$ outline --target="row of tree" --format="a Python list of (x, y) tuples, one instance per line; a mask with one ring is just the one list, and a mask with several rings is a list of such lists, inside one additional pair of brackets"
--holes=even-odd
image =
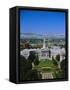
[(38, 80), (39, 79), (40, 80), (41, 79), (41, 75), (37, 70), (33, 68), (33, 65), (38, 65), (39, 64), (39, 60), (38, 56), (35, 52), (31, 51), (29, 56), (27, 60), (24, 56), (20, 56), (20, 81), (27, 80)]
[(60, 54), (56, 55), (55, 59), (53, 56), (52, 59), (53, 63), (58, 69), (59, 70), (55, 72), (56, 79), (57, 78), (65, 78), (65, 69), (66, 71), (65, 63), (65, 59), (61, 61), (60, 60), (60, 55), (58, 55)]

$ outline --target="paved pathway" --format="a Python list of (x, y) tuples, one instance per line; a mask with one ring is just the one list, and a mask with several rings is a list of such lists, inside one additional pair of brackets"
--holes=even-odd
[(44, 72), (46, 73), (42, 73), (42, 79), (53, 79), (53, 77), (52, 72), (46, 72), (48, 73)]

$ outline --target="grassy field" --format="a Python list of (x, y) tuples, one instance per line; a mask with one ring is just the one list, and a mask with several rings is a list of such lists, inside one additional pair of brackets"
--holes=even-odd
[(51, 60), (45, 59), (47, 60), (40, 60), (40, 62), (38, 66), (39, 67), (52, 67), (53, 69), (54, 66), (52, 60)]
[(38, 70), (42, 71), (43, 72), (51, 72), (55, 71), (55, 67), (52, 61), (53, 60), (44, 59), (46, 60), (40, 60), (39, 65), (34, 67), (35, 68)]

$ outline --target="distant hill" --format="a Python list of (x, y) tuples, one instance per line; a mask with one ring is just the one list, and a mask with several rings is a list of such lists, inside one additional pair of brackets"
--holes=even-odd
[(21, 33), (20, 36), (21, 39), (32, 39), (30, 38), (35, 39), (43, 39), (44, 37), (49, 39), (54, 38), (58, 39), (63, 38), (65, 38), (65, 36), (60, 34), (48, 35), (43, 35), (31, 33)]

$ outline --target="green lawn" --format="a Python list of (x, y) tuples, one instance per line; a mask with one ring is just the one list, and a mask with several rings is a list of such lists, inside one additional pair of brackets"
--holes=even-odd
[(53, 72), (55, 69), (55, 67), (52, 61), (53, 60), (49, 60), (48, 59), (44, 60), (40, 60), (39, 65), (34, 67), (35, 69), (46, 72)]
[(40, 62), (38, 66), (39, 67), (52, 67), (53, 69), (54, 66), (52, 60), (51, 60), (45, 59), (47, 60), (40, 60)]

